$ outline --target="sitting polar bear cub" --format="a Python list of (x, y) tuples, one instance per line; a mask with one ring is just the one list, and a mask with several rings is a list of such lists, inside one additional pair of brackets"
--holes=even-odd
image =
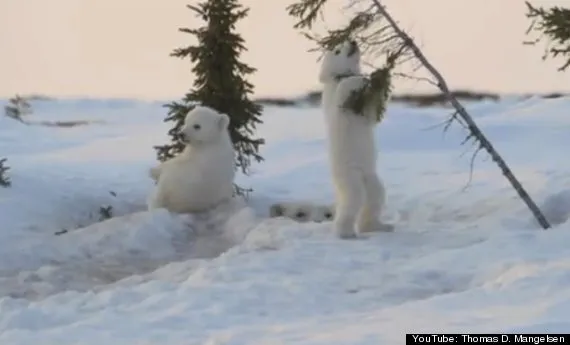
[(307, 202), (287, 201), (289, 202), (281, 202), (273, 204), (269, 209), (270, 217), (284, 217), (289, 218), (301, 223), (312, 222), (318, 222), (331, 221), (334, 217), (334, 210), (332, 206), (326, 205), (317, 205)]
[(393, 231), (393, 225), (381, 223), (379, 219), (385, 203), (385, 187), (376, 172), (376, 151), (373, 131), (377, 122), (373, 107), (364, 107), (364, 114), (357, 114), (344, 106), (351, 93), (362, 88), (367, 82), (367, 77), (360, 75), (360, 51), (355, 41), (347, 41), (337, 47), (325, 53), (320, 72), (319, 79), (323, 86), (323, 107), (328, 134), (329, 160), (335, 192), (336, 206), (336, 213), (333, 226), (336, 234), (342, 238), (353, 238), (357, 236), (355, 223), (360, 232), (385, 231)]
[(185, 116), (184, 126), (180, 130), (181, 141), (187, 145), (180, 154), (156, 167), (150, 169), (150, 175), (157, 183), (156, 188), (149, 198), (148, 203), (148, 209), (164, 208), (173, 213), (192, 213), (205, 211), (232, 197), (235, 172), (234, 165), (234, 151), (228, 130), (230, 120), (228, 116), (208, 107), (197, 106)]

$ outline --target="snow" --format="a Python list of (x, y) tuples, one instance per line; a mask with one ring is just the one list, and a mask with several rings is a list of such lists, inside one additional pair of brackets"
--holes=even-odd
[[(237, 200), (200, 215), (172, 215), (164, 210), (146, 211), (144, 202), (153, 185), (146, 171), (156, 162), (153, 147), (168, 141), (162, 102), (83, 99), (35, 101), (28, 125), (0, 116), (0, 157), (7, 157), (13, 187), (0, 189), (0, 344), (169, 344), (224, 345), (261, 344), (403, 345), (406, 332), (458, 332), (481, 333), (504, 332), (567, 332), (570, 327), (570, 222), (570, 165), (567, 158), (570, 99), (510, 98), (502, 101), (470, 103), (467, 108), (555, 227), (542, 231), (491, 160), (483, 152), (477, 157), (470, 183), (470, 143), (460, 147), (464, 131), (456, 124), (444, 136), (441, 125), (451, 111), (446, 108), (412, 108), (392, 103), (378, 131), (379, 170), (388, 190), (387, 220), (396, 223), (396, 232), (374, 234), (352, 241), (336, 239), (329, 223), (299, 223), (283, 218), (267, 219), (268, 208), (275, 201), (295, 199), (326, 203), (332, 202), (332, 188), (327, 166), (324, 129), (320, 109), (308, 107), (290, 108), (266, 107), (258, 134), (268, 142), (262, 149), (265, 162), (254, 165), (252, 176), (238, 176), (238, 184), (256, 189), (250, 200)], [(86, 125), (65, 128), (41, 125), (42, 121), (88, 121)], [(111, 206), (113, 218), (101, 221), (100, 208)]]

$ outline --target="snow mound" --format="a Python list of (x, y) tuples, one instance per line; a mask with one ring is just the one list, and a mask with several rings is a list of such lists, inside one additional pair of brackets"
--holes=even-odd
[(186, 260), (210, 258), (216, 257), (244, 240), (248, 232), (257, 223), (253, 210), (246, 207), (242, 200), (235, 199), (203, 214), (185, 215), (172, 214), (163, 209), (138, 212), (113, 218), (79, 229), (61, 235), (30, 242), (26, 248), (16, 247), (10, 252), (3, 253), (3, 259), (0, 265), (0, 296), (10, 296), (16, 298), (40, 298), (67, 290), (82, 291), (113, 283), (132, 276), (143, 276), (165, 265)]
[[(470, 158), (459, 145), (465, 136), (460, 126), (452, 126), (444, 137), (432, 129), (450, 115), (446, 108), (409, 108), (391, 103), (382, 126), (376, 130), (380, 151), (379, 172), (388, 187), (387, 215), (397, 224), (394, 233), (369, 234), (360, 240), (342, 241), (332, 234), (330, 222), (301, 224), (286, 218), (266, 218), (270, 205), (280, 200), (305, 199), (324, 204), (334, 200), (326, 151), (326, 133), (319, 108), (282, 109), (265, 107), (258, 134), (268, 140), (260, 152), (265, 162), (253, 167), (251, 176), (237, 175), (237, 184), (255, 189), (246, 205), (240, 199), (203, 214), (180, 216), (163, 211), (144, 212), (144, 201), (153, 185), (145, 171), (157, 161), (153, 147), (168, 140), (163, 107), (158, 103), (93, 100), (63, 100), (38, 104), (32, 117), (35, 122), (89, 119), (99, 124), (69, 128), (30, 126), (0, 118), (0, 156), (8, 158), (13, 187), (0, 190), (0, 343), (13, 345), (46, 344), (200, 344), (205, 345), (282, 344), (402, 344), (406, 332), (480, 333), (509, 332), (566, 332), (569, 326), (570, 288), (569, 230), (570, 178), (567, 156), (570, 99), (531, 99), (469, 105), (470, 111), (531, 196), (535, 197), (555, 228), (543, 232), (490, 158), (478, 157), (470, 179)], [(103, 206), (112, 206), (112, 219), (100, 222), (96, 211)], [(529, 152), (539, 149), (542, 154), (529, 157)], [(54, 237), (63, 228), (69, 232)]]

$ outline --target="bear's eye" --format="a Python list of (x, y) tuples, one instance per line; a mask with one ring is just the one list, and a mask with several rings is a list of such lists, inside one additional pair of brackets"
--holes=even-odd
[(297, 212), (295, 216), (299, 219), (302, 219), (306, 217), (306, 213), (302, 211), (298, 211), (300, 212)]
[(336, 49), (334, 53), (336, 54), (334, 55), (339, 55), (340, 54), (340, 50), (338, 49), (337, 50)]
[(328, 212), (326, 213), (325, 214), (325, 218), (327, 219), (331, 219), (332, 217), (332, 213)]
[(194, 124), (193, 127), (195, 130), (198, 130), (202, 127), (198, 124)]

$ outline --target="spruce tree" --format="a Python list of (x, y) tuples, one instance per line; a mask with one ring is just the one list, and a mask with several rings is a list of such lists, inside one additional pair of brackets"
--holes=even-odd
[(30, 103), (28, 99), (19, 95), (9, 99), (9, 104), (4, 107), (5, 114), (6, 116), (24, 123), (24, 116), (28, 115), (32, 113), (32, 108)]
[(0, 186), (5, 187), (10, 187), (11, 183), (10, 179), (7, 175), (7, 173), (10, 169), (6, 164), (7, 159), (6, 158), (2, 158), (1, 160), (0, 158)]
[(570, 65), (570, 9), (556, 6), (546, 9), (542, 7), (535, 7), (526, 1), (527, 9), (526, 17), (531, 19), (531, 24), (526, 33), (534, 32), (539, 35), (535, 40), (525, 43), (533, 45), (543, 40), (546, 40), (546, 46), (543, 59), (550, 57), (562, 57), (566, 60), (559, 68), (560, 72), (566, 70)]
[[(260, 118), (262, 107), (249, 99), (249, 95), (253, 93), (254, 86), (244, 78), (248, 75), (254, 73), (255, 69), (239, 61), (240, 54), (246, 50), (244, 39), (235, 31), (236, 22), (247, 16), (249, 9), (239, 4), (237, 0), (204, 0), (195, 6), (186, 5), (191, 10), (205, 22), (204, 26), (196, 29), (180, 28), (181, 32), (193, 35), (197, 39), (197, 44), (175, 49), (170, 55), (182, 59), (189, 59), (193, 65), (191, 70), (195, 78), (192, 88), (182, 99), (165, 105), (169, 109), (165, 121), (174, 123), (168, 133), (172, 140), (171, 143), (156, 147), (158, 161), (164, 161), (173, 157), (185, 148), (179, 139), (179, 131), (183, 124), (185, 116), (193, 107), (199, 104), (210, 107), (227, 114), (230, 118), (229, 132), (236, 151), (236, 167), (248, 175), (252, 157), (257, 162), (264, 160), (259, 154), (259, 148), (265, 141), (260, 138), (252, 138), (257, 124), (262, 122)], [(244, 190), (236, 186), (237, 193), (242, 194)]]

